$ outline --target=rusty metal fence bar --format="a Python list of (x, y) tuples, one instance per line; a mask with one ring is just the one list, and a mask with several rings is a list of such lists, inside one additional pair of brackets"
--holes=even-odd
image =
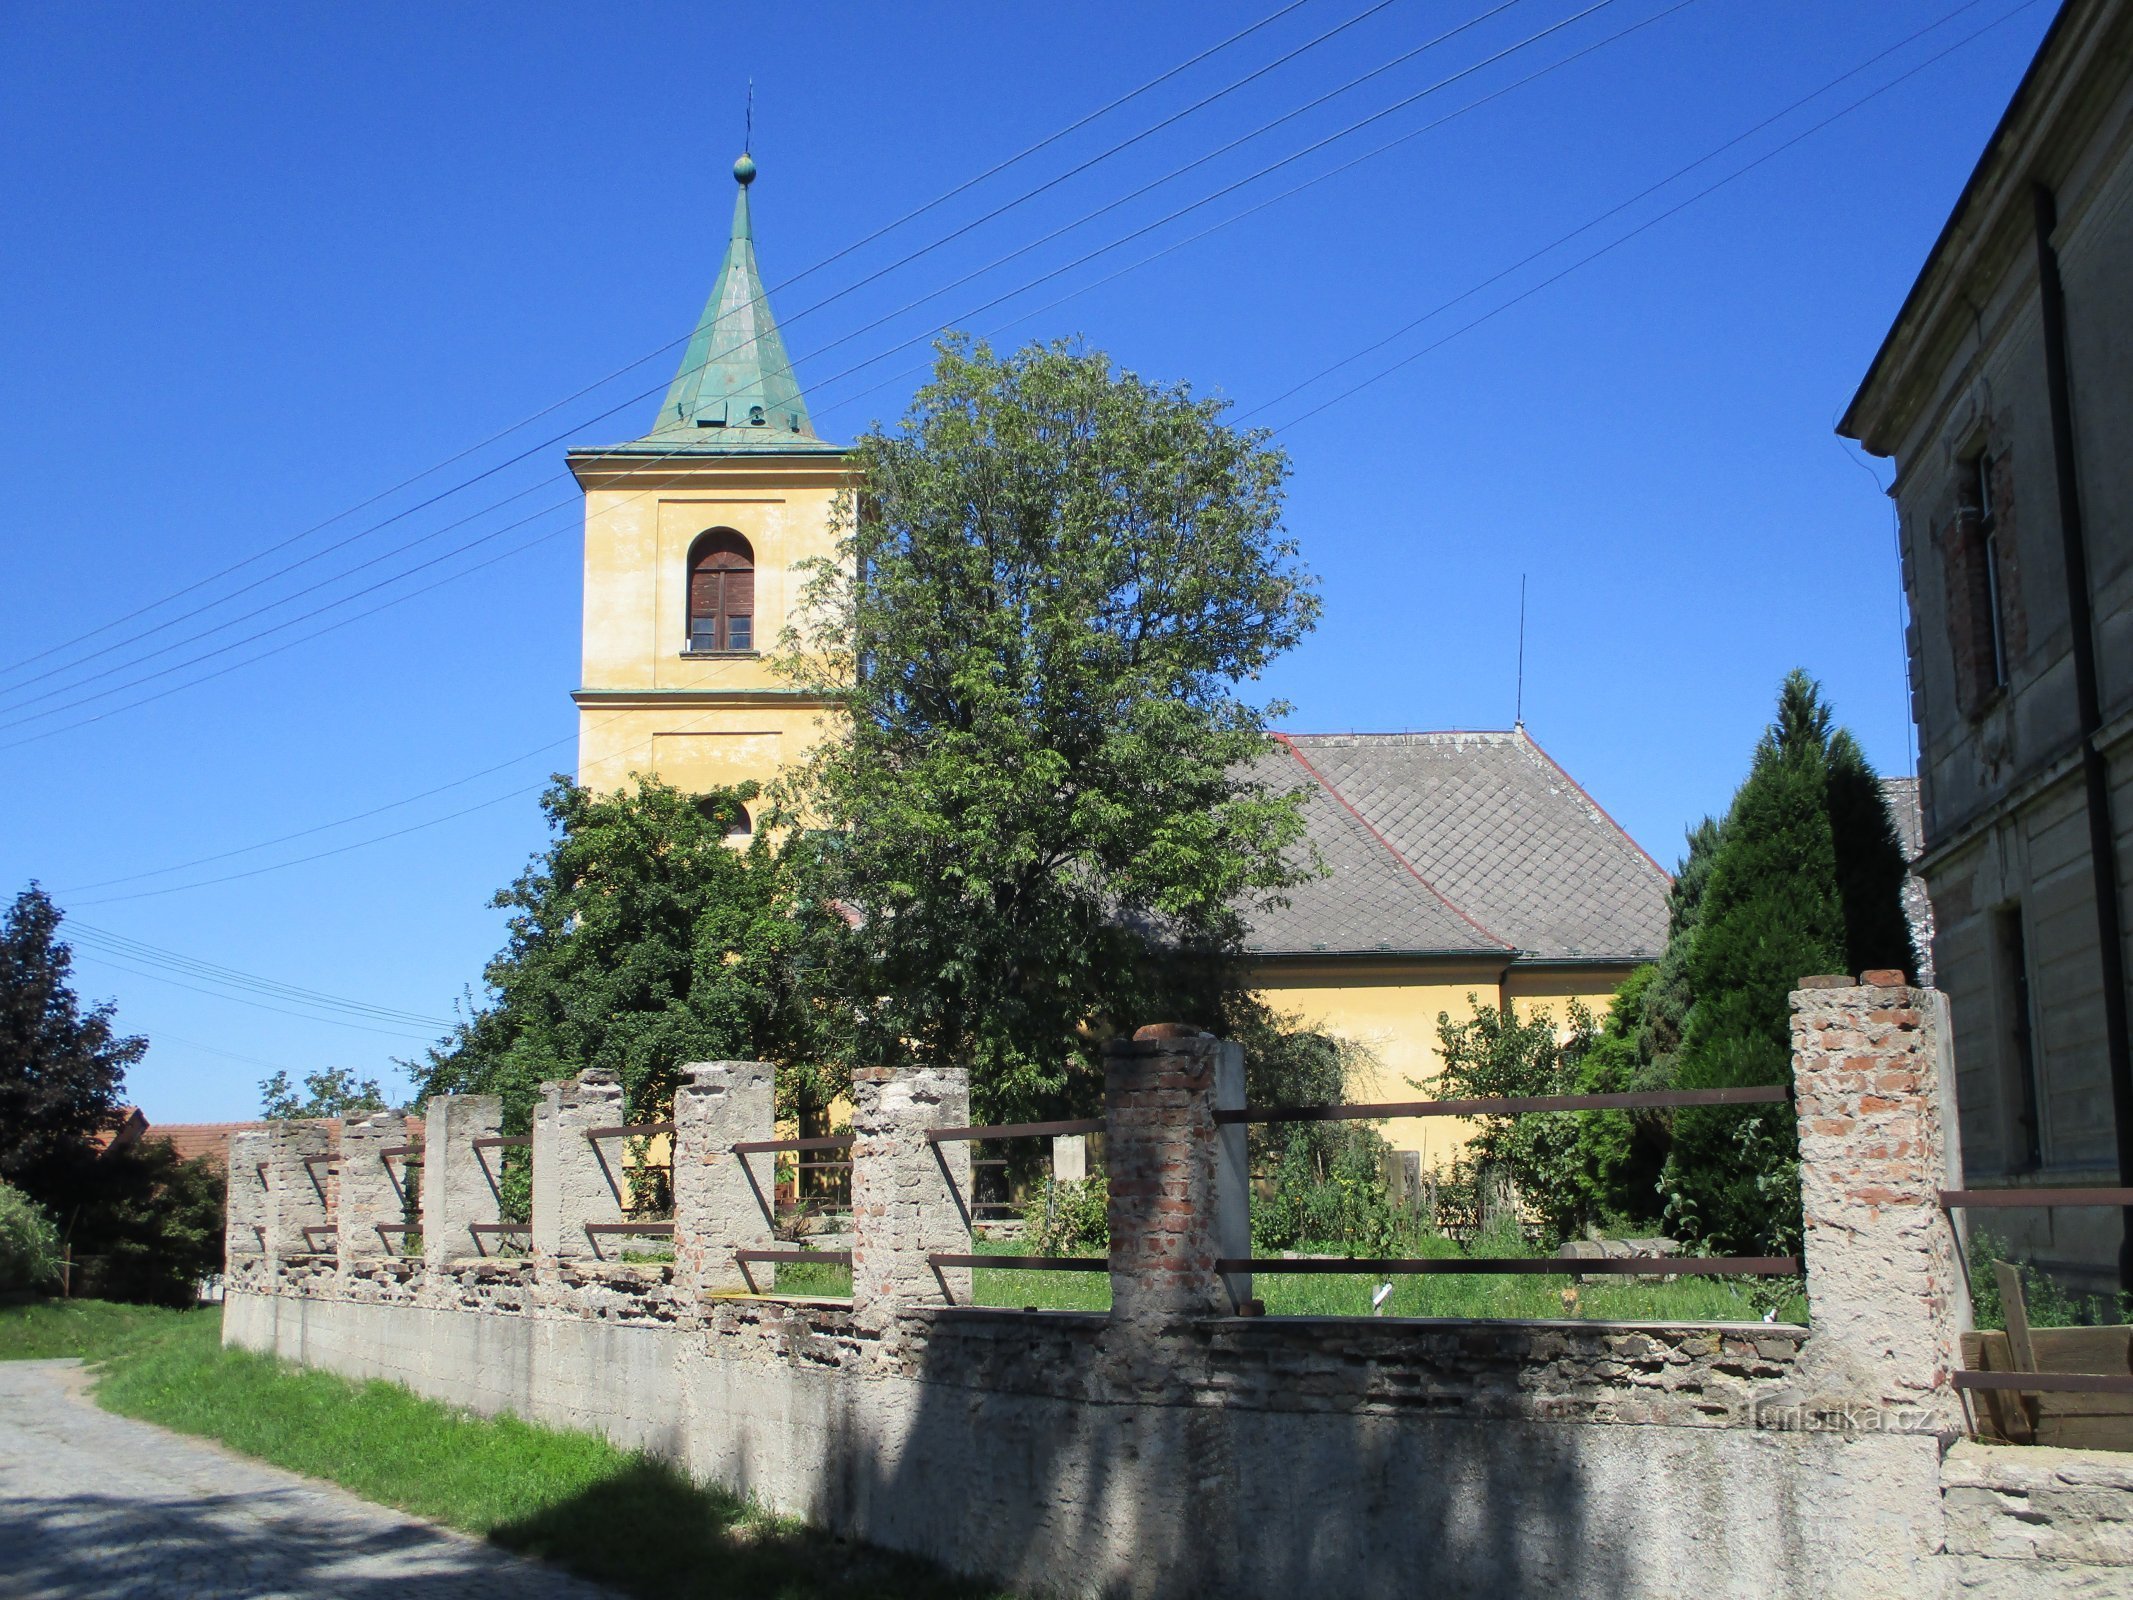
[(935, 1143), (1096, 1133), (1104, 1132), (1105, 1122), (1101, 1117), (1071, 1120), (984, 1126), (947, 1127), (927, 1130), (926, 1137), (929, 1143)]
[(382, 1159), (407, 1159), (422, 1154), (421, 1147), (413, 1144), (403, 1144), (394, 1146), (383, 1147), (377, 1152)]
[(616, 1235), (673, 1238), (674, 1224), (672, 1220), (636, 1222), (586, 1223), (583, 1228), (588, 1235)]
[[(1793, 1097), (1789, 1086), (1757, 1086), (1690, 1090), (1526, 1097), (1489, 1097), (1335, 1105), (1216, 1109), (1212, 1117), (1217, 1125), (1310, 1121), (1369, 1120), (1399, 1117), (1512, 1115), (1533, 1112), (1658, 1109), (1786, 1103)], [(1088, 1131), (1097, 1131), (1102, 1125), (1096, 1122)]]
[(2097, 1187), (2093, 1188), (2042, 1188), (1939, 1191), (1938, 1200), (1942, 1209), (2094, 1207), (2133, 1208), (2133, 1187)]
[(469, 1230), (475, 1234), (492, 1233), (530, 1233), (532, 1224), (525, 1222), (478, 1222), (468, 1224)]
[(854, 1142), (854, 1135), (830, 1135), (816, 1137), (737, 1142), (730, 1147), (733, 1153), (744, 1154), (831, 1149), (850, 1149)]
[(733, 1251), (734, 1260), (742, 1262), (787, 1263), (807, 1263), (850, 1267), (853, 1253), (849, 1250), (833, 1251), (818, 1251), (794, 1249), (744, 1248)]
[(495, 1135), (477, 1137), (470, 1142), (474, 1149), (492, 1148), (532, 1148), (532, 1139), (530, 1135), (510, 1136)]
[(946, 1253), (929, 1253), (927, 1260), (930, 1267), (983, 1267), (1019, 1270), (1108, 1272), (1110, 1265), (1108, 1257), (1063, 1257)]
[(1800, 1260), (1789, 1257), (1503, 1258), (1367, 1258), (1329, 1257), (1219, 1258), (1214, 1266), (1222, 1274), (1348, 1274), (1367, 1275), (1458, 1274), (1678, 1276), (1798, 1276)]
[(628, 1124), (597, 1127), (586, 1130), (585, 1137), (591, 1141), (627, 1137), (648, 1137), (660, 1134), (674, 1135), (675, 1123), (671, 1120), (639, 1124)]

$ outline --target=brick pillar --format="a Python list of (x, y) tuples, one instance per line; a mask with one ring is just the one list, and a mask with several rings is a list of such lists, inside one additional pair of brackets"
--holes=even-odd
[(421, 1222), (425, 1261), (432, 1266), (491, 1252), (498, 1236), (474, 1231), (474, 1224), (492, 1224), (500, 1220), (501, 1150), (475, 1148), (475, 1139), (500, 1136), (503, 1120), (501, 1097), (493, 1095), (433, 1097), (427, 1102), (421, 1187)]
[(330, 1254), (335, 1250), (326, 1163), (310, 1159), (332, 1154), (332, 1131), (325, 1121), (290, 1121), (275, 1123), (267, 1133), (267, 1190), (270, 1208), (269, 1247), (277, 1259)]
[(967, 1141), (933, 1144), (924, 1137), (929, 1128), (969, 1125), (968, 1074), (960, 1069), (861, 1068), (854, 1073), (852, 1130), (853, 1300), (856, 1322), (876, 1333), (891, 1326), (898, 1311), (908, 1306), (971, 1302), (971, 1274), (968, 1268), (932, 1268), (927, 1262), (928, 1253), (968, 1254), (971, 1157)]
[(1954, 1109), (1943, 1104), (1931, 997), (1906, 985), (1901, 972), (1876, 970), (1854, 983), (1850, 976), (1810, 977), (1791, 997), (1805, 1258), (1812, 1332), (1803, 1350), (1802, 1375), (1810, 1404), (1876, 1409), (1878, 1431), (1945, 1432), (1962, 1428), (1961, 1409), (1948, 1375), (1959, 1363), (1959, 1274), (1953, 1232), (1936, 1199), (1945, 1174), (1942, 1125)]
[(612, 1072), (589, 1068), (575, 1079), (544, 1083), (532, 1128), (532, 1249), (537, 1260), (567, 1260), (602, 1254), (620, 1246), (619, 1236), (588, 1234), (587, 1225), (621, 1222), (623, 1209), (622, 1142), (597, 1142), (586, 1136), (591, 1129), (625, 1123), (623, 1094), (619, 1078)]
[(404, 1220), (399, 1179), (379, 1151), (406, 1143), (405, 1121), (399, 1114), (381, 1111), (361, 1120), (344, 1120), (339, 1145), (336, 1247), (341, 1268), (402, 1253), (403, 1237), (396, 1227)]
[(700, 1290), (746, 1290), (749, 1284), (732, 1254), (739, 1248), (770, 1248), (775, 1194), (774, 1154), (734, 1154), (733, 1144), (775, 1139), (773, 1068), (768, 1062), (727, 1061), (686, 1066), (687, 1081), (675, 1091), (673, 1177), (675, 1258), (678, 1272)]
[(1248, 1276), (1227, 1287), (1214, 1265), (1221, 1256), (1249, 1256), (1248, 1176), (1243, 1165), (1243, 1126), (1218, 1129), (1212, 1115), (1220, 1102), (1242, 1103), (1242, 1048), (1181, 1026), (1166, 1024), (1141, 1029), (1131, 1041), (1115, 1041), (1106, 1048), (1105, 1139), (1113, 1320), (1158, 1325), (1184, 1318), (1229, 1314), (1250, 1294)]
[(269, 1253), (271, 1216), (267, 1179), (270, 1140), (266, 1129), (234, 1132), (228, 1148), (225, 1273), (233, 1277), (240, 1265), (263, 1261)]

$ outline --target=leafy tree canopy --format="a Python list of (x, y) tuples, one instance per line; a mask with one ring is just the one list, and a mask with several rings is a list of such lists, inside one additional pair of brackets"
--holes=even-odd
[(294, 1120), (364, 1116), (388, 1107), (377, 1079), (356, 1080), (346, 1068), (331, 1068), (305, 1076), (301, 1096), (291, 1085), (285, 1072), (277, 1071), (261, 1082), (262, 1116), (269, 1120)]
[(508, 944), (485, 971), (491, 997), (412, 1070), (424, 1097), (437, 1093), (499, 1093), (518, 1126), (529, 1117), (541, 1083), (597, 1067), (619, 1073), (632, 1116), (655, 1117), (668, 1111), (682, 1064), (710, 1059), (763, 1059), (800, 1068), (799, 1087), (825, 1100), (842, 1085), (807, 1078), (815, 1056), (801, 1047), (809, 1022), (796, 990), (797, 952), (809, 925), (809, 908), (795, 904), (783, 855), (762, 832), (741, 848), (728, 841), (734, 810), (754, 796), (751, 789), (696, 799), (645, 778), (623, 794), (596, 794), (558, 777), (542, 799), (554, 836), (550, 845), (493, 904), (510, 912)]
[(16, 899), (0, 923), (0, 1178), (19, 1183), (39, 1199), (52, 1200), (50, 1186), (37, 1175), (100, 1130), (115, 1125), (126, 1070), (139, 1061), (149, 1047), (146, 1038), (119, 1035), (112, 1026), (115, 1009), (108, 1001), (84, 1008), (70, 982), (72, 951), (57, 937), (63, 914), (34, 881)]
[[(1915, 971), (1916, 961), (1900, 902), (1905, 863), (1878, 779), (1850, 735), (1838, 729), (1814, 679), (1796, 669), (1782, 686), (1775, 718), (1758, 745), (1752, 767), (1720, 831), (1686, 964), (1693, 1001), (1674, 1076), (1681, 1087), (1783, 1084), (1791, 1071), (1789, 995), (1804, 975), (1882, 967)], [(1798, 1240), (1797, 1142), (1789, 1109), (1687, 1110), (1677, 1115), (1666, 1177), (1669, 1215), (1678, 1229), (1721, 1248), (1747, 1252), (1790, 1248)]]
[(846, 502), (837, 555), (815, 565), (781, 664), (792, 681), (836, 707), (838, 730), (792, 778), (786, 806), (829, 840), (808, 856), (812, 898), (851, 907), (856, 925), (831, 947), (830, 987), (854, 1000), (848, 1058), (969, 1066), (980, 1116), (1030, 1115), (1088, 1093), (1094, 1036), (1158, 1019), (1216, 1022), (1242, 937), (1241, 905), (1295, 881), (1286, 851), (1302, 834), (1297, 797), (1256, 787), (1244, 769), (1265, 747), (1265, 712), (1238, 692), (1314, 624), (1318, 604), (1280, 523), (1286, 460), (1258, 435), (1224, 426), (1219, 403), (1113, 371), (1104, 356), (1057, 344), (1006, 356), (952, 340), (899, 428), (862, 437), (852, 455), (864, 493)]

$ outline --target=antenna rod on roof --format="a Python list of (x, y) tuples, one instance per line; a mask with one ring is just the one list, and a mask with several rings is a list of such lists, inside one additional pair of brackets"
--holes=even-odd
[(1523, 687), (1523, 657), (1525, 638), (1527, 575), (1522, 573), (1521, 578), (1514, 719), (1514, 730), (1523, 729), (1522, 709)]

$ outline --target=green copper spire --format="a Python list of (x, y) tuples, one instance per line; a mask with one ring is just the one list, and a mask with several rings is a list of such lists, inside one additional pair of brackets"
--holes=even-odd
[(821, 449), (767, 300), (753, 245), (748, 189), (757, 172), (751, 156), (745, 152), (734, 164), (737, 192), (730, 238), (713, 290), (660, 410), (654, 429), (640, 443), (671, 451), (703, 451)]

